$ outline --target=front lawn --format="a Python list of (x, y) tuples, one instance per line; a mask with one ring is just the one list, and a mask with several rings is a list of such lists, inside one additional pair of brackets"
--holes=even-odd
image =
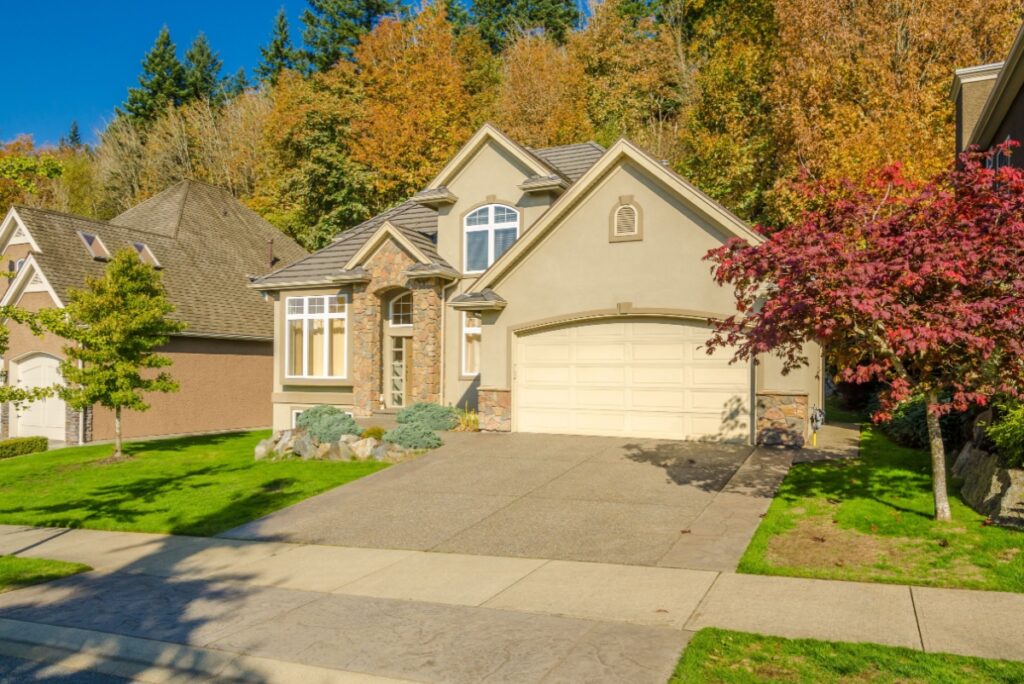
[(687, 684), (787, 682), (821, 683), (859, 681), (885, 683), (905, 682), (1012, 683), (1024, 681), (1024, 663), (920, 652), (909, 649), (867, 644), (840, 643), (805, 639), (788, 639), (715, 629), (702, 629), (692, 638), (678, 664), (669, 684)]
[(90, 570), (89, 566), (83, 564), (35, 558), (26, 558), (11, 556), (0, 556), (0, 593), (39, 583), (48, 581)]
[(1024, 592), (1024, 532), (986, 525), (984, 516), (977, 514), (958, 498), (959, 482), (951, 485), (952, 524), (934, 522), (929, 453), (895, 445), (878, 428), (865, 427), (861, 435), (860, 458), (795, 465), (790, 471), (739, 564), (739, 571), (749, 573)]
[(112, 463), (105, 460), (112, 454), (112, 445), (94, 445), (64, 449), (0, 460), (0, 523), (45, 526), (63, 526), (207, 536), (216, 534), (326, 490), (377, 471), (386, 466), (379, 462), (279, 461), (254, 461), (253, 450), (258, 441), (270, 435), (269, 430), (130, 443), (125, 446), (130, 460)]

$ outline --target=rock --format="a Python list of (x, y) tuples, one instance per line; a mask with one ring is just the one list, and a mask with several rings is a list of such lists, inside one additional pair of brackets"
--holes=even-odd
[(379, 444), (377, 440), (373, 438), (368, 438), (359, 440), (351, 444), (351, 448), (356, 459), (357, 460), (365, 460), (371, 457), (374, 450)]
[(380, 444), (374, 448), (371, 453), (371, 459), (378, 461), (387, 461), (390, 448), (388, 444)]
[(348, 445), (350, 445), (360, 440), (360, 437), (357, 435), (346, 434), (342, 435), (339, 441)]
[(1017, 527), (1024, 527), (1024, 469), (1001, 467), (997, 456), (973, 447), (966, 460), (963, 450), (957, 460), (955, 467), (959, 469), (964, 482), (961, 492), (964, 498), (971, 507), (1001, 524)]
[(392, 463), (397, 463), (405, 460), (410, 452), (403, 448), (396, 445), (390, 445), (386, 460)]
[(291, 446), (293, 452), (301, 457), (305, 460), (315, 458), (317, 449), (316, 445), (310, 436), (303, 431), (301, 433), (295, 432), (299, 433), (294, 435)]
[(255, 448), (254, 453), (255, 460), (258, 461), (268, 458), (274, 451), (277, 442), (274, 437), (270, 437), (259, 442)]
[(328, 460), (327, 455), (333, 447), (336, 447), (336, 444), (330, 443), (324, 443), (316, 445), (315, 450), (315, 454), (314, 458), (318, 460)]
[(281, 432), (281, 433), (277, 439), (274, 449), (275, 458), (286, 458), (294, 453), (292, 447), (295, 431), (291, 430), (286, 430)]
[(353, 453), (349, 444), (343, 441), (340, 441), (331, 445), (331, 450), (327, 453), (326, 458), (333, 461), (351, 461), (353, 458)]

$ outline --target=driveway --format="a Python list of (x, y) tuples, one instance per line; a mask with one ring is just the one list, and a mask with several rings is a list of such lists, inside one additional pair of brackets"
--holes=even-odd
[(224, 537), (343, 546), (440, 551), (453, 553), (733, 571), (790, 462), (790, 453), (733, 445), (592, 437), (521, 434), (446, 433), (444, 446), (414, 461), (401, 464), (229, 531)]

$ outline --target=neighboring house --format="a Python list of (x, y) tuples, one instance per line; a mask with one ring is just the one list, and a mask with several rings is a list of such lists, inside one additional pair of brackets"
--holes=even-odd
[[(1021, 90), (1024, 85), (1024, 25), (1019, 30), (1004, 62), (961, 69), (955, 72), (951, 93), (956, 109), (956, 144), (958, 153), (972, 146), (986, 150), (1009, 139), (1024, 143), (1024, 95)], [(1019, 148), (1009, 158), (999, 155), (991, 162), (996, 166), (1008, 164), (1024, 168), (1024, 149)]]
[(479, 130), (426, 188), (402, 204), (340, 235), (331, 245), (291, 265), (254, 280), (252, 287), (271, 295), (275, 314), (274, 427), (287, 428), (302, 409), (320, 403), (334, 404), (360, 416), (425, 401), (478, 408), (483, 429), (659, 438), (752, 440), (756, 433), (799, 439), (807, 432), (808, 407), (822, 404), (820, 351), (810, 348), (811, 367), (783, 376), (777, 358), (731, 365), (727, 351), (708, 356), (702, 347), (711, 330), (707, 321), (735, 313), (733, 292), (714, 283), (704, 254), (734, 236), (755, 243), (761, 239), (740, 220), (633, 144), (620, 140), (607, 151), (593, 142), (531, 151), (488, 125)]
[[(160, 269), (169, 298), (176, 307), (175, 317), (189, 326), (161, 350), (174, 361), (169, 371), (182, 387), (178, 393), (149, 395), (152, 408), (146, 413), (127, 412), (124, 421), (125, 437), (137, 437), (215, 431), (270, 426), (269, 404), (273, 357), (273, 316), (259, 294), (247, 287), (248, 277), (307, 255), (299, 245), (234, 199), (227, 191), (194, 181), (184, 181), (106, 223), (57, 212), (19, 206), (12, 207), (0, 224), (0, 259), (13, 278), (0, 278), (0, 304), (14, 304), (29, 310), (64, 306), (70, 289), (84, 287), (87, 276), (101, 276), (111, 254), (124, 247), (136, 250), (144, 261)], [(78, 443), (113, 438), (113, 413), (100, 407), (79, 414), (54, 396), (18, 410), (7, 404), (0, 406), (0, 434), (7, 436), (41, 435), (56, 440)], [(11, 325), (10, 345), (2, 361), (7, 383), (25, 386), (48, 386), (61, 381), (57, 369), (66, 342), (53, 336), (37, 337), (21, 326)]]

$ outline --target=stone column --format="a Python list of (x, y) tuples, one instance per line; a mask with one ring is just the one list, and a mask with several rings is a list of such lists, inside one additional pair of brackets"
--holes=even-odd
[(807, 437), (809, 414), (808, 408), (809, 403), (807, 394), (789, 393), (759, 393), (756, 398), (756, 427), (757, 443), (767, 446), (785, 446), (802, 447)]
[(352, 367), (349, 372), (349, 379), (353, 387), (353, 412), (360, 416), (369, 416), (378, 408), (381, 389), (381, 335), (380, 298), (367, 290), (365, 285), (356, 285), (352, 294), (348, 317)]
[[(92, 418), (93, 412), (91, 408), (81, 411), (77, 411), (66, 405), (65, 426), (65, 442), (70, 445), (74, 445), (88, 443), (92, 441)], [(79, 428), (80, 422), (84, 424), (84, 428), (81, 434)]]
[(442, 399), (440, 395), (441, 327), (441, 292), (436, 278), (410, 282), (410, 287), (413, 297), (413, 365), (411, 369), (411, 403), (420, 402), (440, 403)]
[(480, 429), (485, 431), (506, 432), (511, 432), (511, 390), (486, 388), (479, 388), (478, 393), (478, 405), (479, 425)]
[(9, 403), (0, 404), (0, 439), (7, 439), (10, 435), (10, 430), (9, 426), (10, 420), (10, 413), (11, 407)]

